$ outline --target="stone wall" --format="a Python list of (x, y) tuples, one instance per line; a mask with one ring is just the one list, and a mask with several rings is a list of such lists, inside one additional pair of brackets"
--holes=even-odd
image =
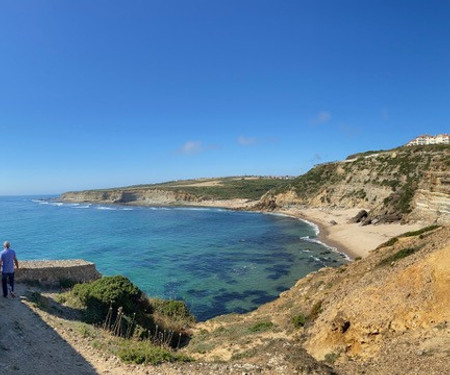
[(18, 282), (38, 282), (42, 284), (59, 285), (62, 281), (83, 282), (96, 280), (101, 277), (101, 274), (97, 271), (94, 263), (79, 259), (75, 259), (71, 260), (32, 261), (19, 261), (19, 268), (15, 272), (15, 280)]

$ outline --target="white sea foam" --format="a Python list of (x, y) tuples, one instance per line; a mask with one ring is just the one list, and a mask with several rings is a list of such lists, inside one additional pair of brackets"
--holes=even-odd
[(88, 205), (84, 205), (72, 206), (72, 208), (77, 209), (87, 209), (91, 207), (91, 204), (86, 204)]
[[(273, 216), (289, 217), (294, 219), (299, 220), (306, 223), (312, 227), (314, 231), (316, 236), (320, 233), (319, 226), (313, 222), (307, 220), (303, 218), (299, 218), (295, 216), (283, 213), (275, 212), (269, 212), (266, 214), (275, 215)], [(263, 212), (261, 213), (265, 213), (267, 212)]]
[(308, 236), (301, 237), (301, 239), (306, 241), (319, 244), (333, 251), (334, 252), (339, 254), (346, 259), (346, 260), (351, 261), (351, 259), (348, 255), (343, 252), (339, 251), (337, 248), (326, 244), (316, 238), (312, 238)]
[(210, 207), (174, 207), (173, 210), (193, 211), (202, 211), (219, 212), (223, 212), (228, 211), (228, 210), (220, 208)]
[(306, 223), (314, 228), (315, 234), (316, 236), (320, 233), (319, 226), (316, 224), (307, 220), (303, 219), (298, 219)]
[(43, 205), (48, 205), (49, 203), (48, 201), (40, 199), (32, 199), (32, 202), (37, 203)]
[[(133, 208), (125, 207), (107, 206), (95, 206), (94, 208), (98, 210), (113, 211), (131, 211), (135, 210)], [(90, 207), (85, 207), (88, 208)]]
[[(325, 243), (321, 241), (316, 238), (312, 238), (309, 236), (304, 236), (306, 237), (301, 237), (301, 239), (319, 244), (339, 254), (348, 261), (349, 261), (353, 260), (345, 253), (340, 251), (335, 247), (328, 245)], [(314, 223), (303, 218), (299, 218), (294, 216), (282, 213), (268, 213), (270, 214), (280, 216), (285, 216), (294, 218), (304, 222), (313, 227), (315, 232), (315, 235), (318, 236), (320, 232), (319, 227), (318, 225)]]
[(298, 219), (295, 217), (287, 214), (275, 212), (262, 212), (260, 213), (272, 215), (274, 216), (287, 217)]

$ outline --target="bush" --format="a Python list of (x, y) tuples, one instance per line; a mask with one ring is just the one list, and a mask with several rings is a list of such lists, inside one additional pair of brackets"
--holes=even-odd
[(304, 326), (307, 320), (307, 317), (302, 313), (300, 313), (292, 318), (292, 322), (296, 328), (299, 328)]
[(417, 251), (420, 247), (416, 247), (412, 248), (405, 248), (382, 260), (379, 264), (379, 266), (390, 264), (406, 257), (412, 254)]
[(324, 361), (329, 364), (334, 364), (337, 359), (338, 359), (340, 355), (341, 354), (337, 353), (332, 352), (334, 353), (329, 353), (325, 355)]
[(86, 307), (86, 321), (93, 323), (99, 323), (104, 320), (111, 304), (115, 310), (122, 305), (125, 314), (129, 315), (137, 311), (137, 307), (140, 301), (142, 293), (130, 280), (123, 276), (113, 276), (109, 277), (104, 277), (91, 283), (79, 284), (75, 285), (73, 289), (73, 294), (77, 296)]
[(388, 247), (394, 245), (397, 241), (398, 243), (398, 238), (396, 237), (394, 237), (389, 240), (378, 246), (377, 249), (384, 247)]
[(251, 327), (249, 329), (250, 332), (261, 332), (266, 331), (272, 328), (274, 324), (271, 322), (260, 322), (255, 324)]
[(318, 301), (318, 302), (314, 304), (307, 318), (307, 320), (312, 322), (312, 321), (316, 320), (318, 316), (322, 313), (323, 309), (322, 308), (322, 301)]
[(151, 305), (154, 313), (158, 313), (165, 316), (173, 318), (177, 318), (182, 320), (189, 319), (194, 319), (190, 313), (184, 301), (170, 300), (165, 300), (157, 298), (149, 300)]
[(172, 353), (171, 351), (153, 345), (147, 341), (127, 342), (121, 345), (117, 353), (118, 357), (126, 363), (145, 364), (151, 363), (149, 364), (156, 365), (165, 362), (173, 362), (178, 361), (185, 362), (192, 361), (192, 359), (186, 356)]
[(431, 225), (416, 231), (407, 232), (400, 236), (401, 237), (411, 237), (421, 235), (427, 232), (431, 231), (440, 227), (440, 225)]

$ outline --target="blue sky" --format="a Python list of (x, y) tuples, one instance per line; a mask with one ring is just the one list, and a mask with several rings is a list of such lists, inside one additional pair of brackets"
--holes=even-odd
[(450, 131), (450, 2), (445, 0), (414, 1), (230, 0), (97, 1), (93, 0), (5, 0), (0, 3), (0, 131), (2, 142), (0, 194), (60, 193), (64, 191), (119, 186), (188, 178), (250, 174), (267, 175), (300, 175), (316, 163), (341, 159), (354, 152), (396, 147), (423, 133), (438, 134)]

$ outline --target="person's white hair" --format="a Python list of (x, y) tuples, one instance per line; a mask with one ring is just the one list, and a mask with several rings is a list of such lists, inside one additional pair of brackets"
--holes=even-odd
[(7, 248), (11, 247), (10, 246), (10, 242), (9, 241), (5, 241), (4, 243), (4, 247)]

